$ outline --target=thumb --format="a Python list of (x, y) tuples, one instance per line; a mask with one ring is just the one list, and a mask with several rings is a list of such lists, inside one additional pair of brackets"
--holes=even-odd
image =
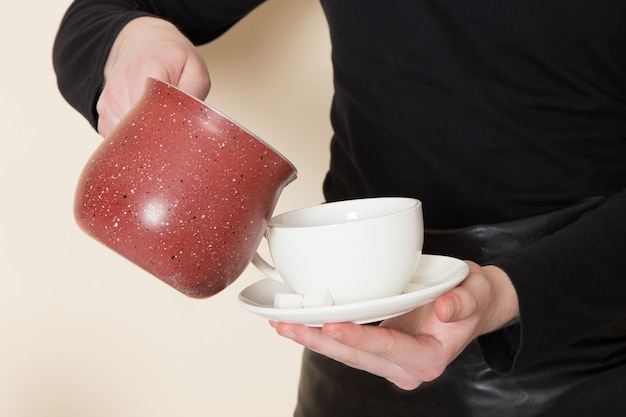
[(188, 58), (177, 83), (178, 88), (195, 97), (202, 101), (205, 100), (208, 95), (211, 85), (211, 81), (207, 67), (201, 56), (197, 52)]
[(435, 312), (440, 321), (445, 322), (456, 322), (467, 318), (477, 312), (477, 304), (475, 299), (469, 292), (459, 289), (455, 289), (440, 297), (435, 302)]
[(489, 293), (489, 284), (478, 274), (470, 274), (459, 286), (439, 297), (435, 302), (435, 312), (439, 320), (443, 322), (454, 322), (463, 320), (468, 318), (475, 314), (488, 303)]

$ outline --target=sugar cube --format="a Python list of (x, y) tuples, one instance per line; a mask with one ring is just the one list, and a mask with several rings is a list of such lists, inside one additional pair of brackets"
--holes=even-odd
[(274, 308), (303, 308), (303, 296), (299, 294), (291, 293), (274, 293)]
[(334, 304), (334, 301), (330, 292), (327, 288), (323, 287), (317, 287), (311, 289), (304, 294), (303, 299), (303, 308), (312, 307), (317, 307), (330, 306)]

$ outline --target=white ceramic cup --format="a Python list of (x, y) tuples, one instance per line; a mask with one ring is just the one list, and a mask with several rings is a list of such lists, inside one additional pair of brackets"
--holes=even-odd
[(335, 305), (376, 299), (400, 294), (407, 285), (418, 264), (423, 244), (423, 222), (421, 201), (415, 199), (399, 197), (379, 197), (333, 202), (280, 214), (271, 219), (265, 234), (274, 266), (265, 261), (257, 252), (251, 261), (258, 269), (269, 277), (286, 284), (294, 293), (304, 295), (327, 290)]

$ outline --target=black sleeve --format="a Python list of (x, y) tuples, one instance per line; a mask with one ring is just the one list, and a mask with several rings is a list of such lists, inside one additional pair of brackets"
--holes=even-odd
[(95, 105), (102, 88), (104, 67), (111, 47), (120, 30), (132, 19), (142, 16), (154, 16), (163, 18), (173, 23), (196, 45), (206, 43), (218, 37), (263, 1), (259, 0), (119, 0), (76, 0), (70, 6), (61, 22), (53, 48), (53, 64), (57, 77), (58, 86), (65, 99), (89, 121), (95, 129), (97, 122), (97, 115)]
[(590, 335), (603, 327), (626, 317), (626, 262), (626, 190), (610, 197), (599, 207), (582, 215), (576, 222), (530, 246), (491, 262), (507, 272), (517, 291), (520, 307), (520, 322), (506, 328), (481, 337), (479, 342), (489, 365), (500, 372), (508, 373), (528, 367), (569, 345)]

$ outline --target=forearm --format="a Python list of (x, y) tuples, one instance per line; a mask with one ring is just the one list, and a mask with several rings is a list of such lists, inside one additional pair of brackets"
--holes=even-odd
[[(508, 273), (519, 297), (520, 313), (520, 323), (482, 338), (481, 343), (492, 365), (504, 373), (527, 367), (616, 320), (626, 315), (626, 257), (626, 191), (610, 196), (602, 206), (582, 215), (578, 221), (528, 247), (493, 262)], [(493, 347), (498, 345), (508, 347), (508, 352), (497, 352)]]
[(59, 28), (53, 50), (53, 63), (57, 76), (57, 82), (60, 90), (66, 100), (89, 121), (92, 126), (96, 128), (97, 118), (95, 104), (103, 85), (104, 69), (110, 49), (119, 31), (131, 20), (137, 17), (149, 15), (149, 12), (128, 10), (113, 3), (102, 2), (100, 6), (96, 2), (84, 1), (74, 3), (68, 10)]

